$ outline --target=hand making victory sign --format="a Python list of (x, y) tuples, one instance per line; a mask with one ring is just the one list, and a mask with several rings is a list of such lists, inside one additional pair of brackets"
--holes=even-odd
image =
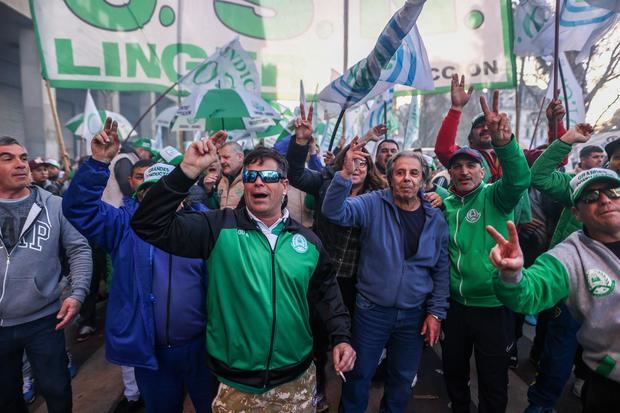
[(496, 246), (492, 248), (489, 257), (492, 264), (501, 271), (503, 276), (517, 276), (522, 270), (524, 263), (523, 253), (519, 245), (517, 230), (514, 222), (508, 221), (507, 223), (508, 237), (507, 241), (496, 229), (491, 226), (487, 226), (486, 229), (496, 242)]
[(349, 179), (353, 174), (361, 161), (365, 161), (367, 154), (362, 151), (363, 147), (365, 146), (365, 142), (359, 142), (359, 137), (355, 136), (351, 142), (346, 154), (341, 172), (342, 178)]
[(306, 118), (305, 106), (302, 102), (300, 105), (300, 116), (294, 120), (295, 132), (295, 140), (298, 145), (307, 145), (312, 137), (313, 130), (312, 126), (313, 110), (313, 106), (311, 106), (308, 113)]
[(500, 147), (509, 143), (512, 138), (512, 131), (508, 114), (499, 112), (499, 91), (495, 90), (493, 93), (492, 110), (489, 109), (486, 100), (483, 95), (480, 98), (480, 102), (482, 110), (485, 116), (485, 120), (488, 128), (491, 134), (493, 145)]
[(104, 127), (91, 141), (91, 148), (92, 158), (101, 162), (110, 163), (118, 153), (120, 148), (120, 143), (118, 133), (118, 123), (110, 118), (108, 117), (105, 122)]
[(187, 149), (182, 162), (180, 166), (186, 176), (192, 179), (196, 178), (212, 164), (218, 160), (218, 150), (224, 143), (228, 135), (225, 131), (220, 130), (210, 137), (205, 137), (198, 141), (193, 142)]

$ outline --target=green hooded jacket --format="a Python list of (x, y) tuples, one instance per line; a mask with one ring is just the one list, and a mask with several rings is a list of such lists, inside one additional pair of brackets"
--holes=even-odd
[(444, 213), (449, 226), (450, 236), (449, 250), (450, 260), (450, 283), (451, 299), (468, 306), (481, 307), (497, 307), (503, 305), (496, 297), (493, 287), (493, 279), (498, 274), (488, 258), (489, 252), (496, 243), (486, 230), (486, 225), (492, 225), (507, 238), (506, 222), (514, 219), (514, 210), (530, 184), (530, 173), (526, 158), (514, 137), (506, 146), (494, 148), (504, 171), (502, 178), (491, 184), (481, 183), (476, 189), (464, 196), (459, 196), (454, 192), (444, 200), (445, 209)]
[(581, 223), (575, 218), (571, 210), (572, 204), (570, 197), (571, 193), (570, 186), (570, 181), (575, 175), (557, 171), (558, 166), (572, 150), (572, 146), (558, 139), (553, 142), (533, 164), (531, 170), (531, 182), (533, 187), (564, 206), (557, 225), (551, 240), (549, 248), (552, 248), (565, 239), (572, 233), (582, 228)]

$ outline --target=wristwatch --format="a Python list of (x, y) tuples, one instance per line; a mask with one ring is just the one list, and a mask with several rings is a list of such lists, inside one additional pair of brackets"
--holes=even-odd
[(430, 313), (427, 315), (429, 315), (436, 319), (437, 321), (442, 322), (442, 318), (434, 314)]

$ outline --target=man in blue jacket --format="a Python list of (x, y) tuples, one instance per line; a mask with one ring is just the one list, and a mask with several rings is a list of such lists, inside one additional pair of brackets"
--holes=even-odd
[(337, 225), (359, 227), (361, 231), (361, 251), (358, 272), (357, 294), (352, 333), (352, 344), (357, 354), (357, 360), (344, 385), (341, 406), (345, 412), (364, 412), (367, 406), (370, 384), (383, 349), (387, 348), (387, 375), (381, 411), (396, 412), (405, 411), (421, 356), (424, 335), (427, 343), (434, 345), (439, 338), (440, 322), (446, 316), (449, 292), (448, 259), (448, 227), (440, 210), (432, 208), (423, 195), (423, 182), (428, 172), (421, 154), (407, 151), (400, 152), (388, 160), (386, 172), (390, 188), (348, 198), (352, 185), (351, 177), (358, 162), (365, 160), (362, 146), (355, 137), (346, 155), (343, 169), (335, 174), (325, 196), (321, 212)]
[[(109, 164), (119, 150), (117, 124), (108, 119), (104, 128), (91, 142), (92, 155), (77, 172), (63, 200), (63, 211), (68, 220), (90, 241), (108, 251), (113, 260), (114, 276), (108, 301), (105, 334), (107, 360), (117, 364), (135, 367), (135, 375), (148, 412), (182, 412), (186, 388), (197, 412), (210, 412), (212, 379), (206, 367), (206, 352), (203, 344), (206, 321), (206, 268), (201, 259), (191, 259), (170, 255), (141, 240), (130, 227), (130, 221), (141, 200), (152, 184), (171, 171), (174, 167), (163, 164), (155, 164), (145, 171), (143, 183), (136, 188), (136, 198), (126, 197), (121, 208), (114, 208), (101, 200), (109, 175)], [(104, 145), (109, 138), (114, 145)], [(170, 282), (174, 273), (174, 283)]]

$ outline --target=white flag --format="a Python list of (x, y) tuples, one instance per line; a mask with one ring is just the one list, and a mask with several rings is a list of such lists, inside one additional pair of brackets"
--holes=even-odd
[(216, 88), (243, 90), (255, 93), (260, 93), (260, 82), (256, 65), (248, 52), (243, 49), (238, 37), (223, 47), (217, 49), (216, 53), (185, 75), (179, 83), (180, 88), (190, 93), (190, 96), (184, 99), (179, 109), (179, 115), (188, 115), (192, 108), (196, 107), (199, 96), (203, 96), (205, 91)]
[[(592, 46), (611, 28), (619, 21), (619, 15), (607, 9), (592, 6), (581, 0), (563, 0), (560, 15), (560, 37), (559, 44), (561, 52), (573, 50), (581, 51), (577, 59), (579, 61), (586, 58)], [(555, 12), (548, 2), (543, 0), (522, 0), (515, 10), (515, 34), (514, 53), (519, 56), (547, 56), (553, 54), (555, 33)]]
[(83, 137), (86, 141), (87, 154), (91, 156), (91, 150), (90, 143), (92, 139), (97, 133), (103, 129), (103, 125), (100, 114), (99, 114), (89, 90), (87, 90), (86, 98), (83, 115), (83, 122), (76, 132), (77, 135)]
[[(559, 98), (565, 106), (566, 112), (569, 122), (569, 128), (579, 123), (585, 122), (586, 114), (582, 89), (574, 74), (568, 61), (564, 53), (560, 53), (559, 58), (560, 66), (562, 70), (562, 77), (558, 80), (558, 85), (560, 92)], [(553, 86), (554, 80), (552, 71), (546, 96), (549, 100), (553, 99)], [(563, 77), (564, 85), (561, 81)], [(566, 95), (563, 93), (566, 89)]]
[(426, 0), (407, 0), (404, 6), (395, 13), (380, 35), (375, 46), (369, 55), (357, 63), (337, 79), (331, 82), (318, 96), (321, 101), (338, 103), (342, 108), (347, 108), (364, 100), (370, 99), (384, 92), (395, 84), (402, 84), (416, 87), (422, 89), (433, 89), (432, 73), (424, 45), (415, 24)]

